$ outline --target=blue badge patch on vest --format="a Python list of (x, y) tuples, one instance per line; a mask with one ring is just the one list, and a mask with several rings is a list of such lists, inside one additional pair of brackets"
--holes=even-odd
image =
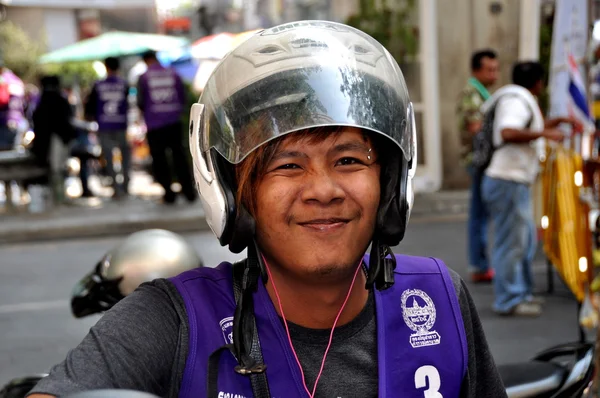
[(431, 346), (440, 344), (441, 338), (438, 332), (431, 330), (435, 324), (436, 316), (436, 309), (432, 300), (424, 291), (417, 289), (409, 289), (404, 291), (401, 297), (401, 302), (403, 314), (403, 318), (408, 327), (415, 332), (410, 337), (410, 343), (413, 348)]

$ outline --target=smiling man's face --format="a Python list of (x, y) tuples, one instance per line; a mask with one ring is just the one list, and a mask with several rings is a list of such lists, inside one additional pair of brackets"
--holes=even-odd
[(375, 150), (369, 137), (358, 129), (347, 128), (338, 133), (333, 133), (320, 140), (311, 140), (308, 134), (299, 139), (293, 135), (286, 137), (275, 153), (259, 183), (256, 193), (256, 229), (257, 241), (270, 263), (275, 263), (285, 272), (298, 278), (323, 281), (353, 272), (373, 236), (380, 196), (380, 168)]

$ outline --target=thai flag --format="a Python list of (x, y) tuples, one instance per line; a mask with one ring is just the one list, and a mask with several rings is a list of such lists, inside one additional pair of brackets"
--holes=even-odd
[(576, 61), (572, 54), (570, 53), (567, 55), (568, 59), (568, 67), (569, 83), (568, 88), (570, 100), (569, 103), (569, 114), (579, 120), (584, 125), (585, 129), (592, 128), (590, 129), (595, 129), (593, 120), (587, 103), (585, 86)]

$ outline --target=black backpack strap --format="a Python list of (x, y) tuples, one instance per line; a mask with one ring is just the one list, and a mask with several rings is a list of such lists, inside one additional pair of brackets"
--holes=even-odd
[[(496, 111), (500, 101), (507, 98), (523, 98), (515, 93), (506, 93), (499, 96), (485, 113), (483, 119), (483, 124), (481, 130), (473, 138), (473, 154), (472, 163), (478, 173), (483, 173), (487, 168), (491, 162), (494, 154), (496, 150), (506, 145), (503, 139), (499, 146), (495, 144), (494, 135), (494, 127), (496, 115)], [(526, 106), (532, 114), (527, 123), (526, 128), (530, 128), (534, 117), (533, 111), (527, 102), (523, 101)]]
[[(249, 373), (253, 391), (254, 398), (271, 398), (270, 392), (266, 375), (266, 366), (264, 363), (254, 313), (251, 305), (252, 312), (246, 310), (248, 318), (246, 318), (250, 330), (246, 331), (251, 334), (251, 348), (249, 354), (254, 363)], [(251, 295), (252, 291), (243, 292), (244, 278), (249, 278), (249, 270), (246, 266), (246, 261), (241, 261), (233, 265), (233, 286), (236, 303), (238, 304), (244, 293)], [(236, 370), (242, 374), (248, 374), (245, 368), (238, 366)]]
[[(254, 398), (271, 398), (270, 392), (266, 375), (266, 366), (263, 361), (259, 338), (254, 313), (252, 295), (253, 291), (252, 280), (258, 281), (258, 275), (253, 273), (251, 269), (246, 264), (247, 259), (233, 264), (233, 287), (236, 304), (236, 309), (234, 317), (234, 327), (233, 335), (234, 343), (220, 347), (210, 355), (208, 366), (208, 381), (207, 388), (208, 398), (218, 398), (218, 389), (217, 385), (219, 362), (221, 356), (224, 351), (229, 350), (240, 364), (234, 368), (236, 372), (250, 377)], [(246, 352), (249, 345), (249, 353)]]

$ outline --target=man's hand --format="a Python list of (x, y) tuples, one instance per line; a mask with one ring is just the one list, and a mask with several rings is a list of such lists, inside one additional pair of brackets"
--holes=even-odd
[(542, 133), (542, 137), (553, 141), (562, 141), (564, 138), (564, 134), (561, 130), (554, 128), (548, 128), (550, 129), (545, 129)]
[(579, 133), (583, 132), (583, 124), (577, 119), (573, 117), (558, 117), (560, 118), (555, 118), (547, 120), (545, 124), (546, 129), (551, 129), (555, 128), (561, 124), (570, 124), (575, 132)]
[(572, 117), (567, 117), (569, 118), (565, 118), (565, 123), (571, 124), (572, 127), (574, 132), (578, 133), (582, 133), (584, 129), (584, 127), (582, 123), (577, 119)]

